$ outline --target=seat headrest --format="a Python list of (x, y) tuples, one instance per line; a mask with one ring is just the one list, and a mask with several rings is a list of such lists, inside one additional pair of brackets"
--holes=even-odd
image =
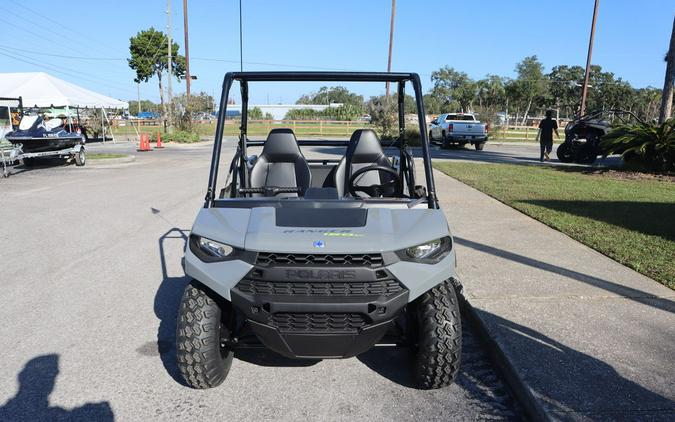
[(283, 128), (277, 128), (270, 131), (262, 150), (261, 157), (264, 156), (270, 162), (294, 162), (298, 156), (302, 156), (294, 133), (291, 129)]
[(351, 136), (347, 150), (347, 155), (351, 157), (351, 164), (366, 163), (372, 163), (377, 161), (384, 153), (380, 143), (379, 139), (374, 131), (370, 129), (357, 129)]

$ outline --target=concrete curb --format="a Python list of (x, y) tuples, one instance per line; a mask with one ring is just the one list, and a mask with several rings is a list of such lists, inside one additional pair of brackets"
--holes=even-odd
[(488, 355), (500, 372), (509, 388), (515, 396), (515, 398), (523, 408), (527, 416), (532, 420), (542, 420), (549, 421), (553, 420), (541, 404), (535, 397), (532, 391), (505, 354), (496, 340), (490, 334), (488, 329), (476, 310), (462, 293), (458, 295), (461, 308), (464, 310), (463, 315), (468, 318), (477, 332), (479, 339), (486, 347)]

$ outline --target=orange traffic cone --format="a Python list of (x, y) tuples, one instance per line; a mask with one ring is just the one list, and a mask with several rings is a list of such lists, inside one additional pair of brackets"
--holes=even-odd
[(140, 152), (151, 151), (149, 140), (149, 135), (147, 134), (142, 134), (140, 135), (139, 148), (136, 150)]
[(157, 132), (156, 147), (154, 148), (159, 149), (164, 148), (163, 143), (162, 145), (161, 135), (159, 131)]

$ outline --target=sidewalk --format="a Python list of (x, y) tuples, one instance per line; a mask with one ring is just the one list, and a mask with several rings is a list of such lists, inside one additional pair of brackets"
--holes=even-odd
[(454, 234), (458, 258), (458, 268), (472, 312), (486, 333), (516, 393), (536, 419), (589, 420), (675, 420), (675, 292), (474, 189), (435, 171), (436, 187)]

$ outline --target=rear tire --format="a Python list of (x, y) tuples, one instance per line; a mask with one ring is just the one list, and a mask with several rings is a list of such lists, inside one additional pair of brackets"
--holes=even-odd
[(592, 164), (596, 161), (597, 157), (597, 151), (592, 146), (588, 145), (584, 145), (577, 153), (574, 161), (579, 164)]
[(569, 163), (573, 162), (574, 158), (574, 152), (572, 147), (569, 142), (565, 142), (560, 144), (556, 150), (556, 154), (559, 160), (564, 163)]
[(421, 389), (436, 389), (450, 385), (456, 378), (459, 368), (461, 356), (461, 320), (457, 297), (453, 286), (449, 281), (445, 281), (427, 292), (413, 302), (411, 312), (416, 332), (413, 347), (413, 364), (414, 378)]
[(485, 143), (484, 142), (474, 143), (475, 150), (480, 151), (482, 151), (484, 148)]
[(179, 309), (177, 325), (177, 359), (179, 371), (187, 384), (191, 387), (197, 389), (205, 389), (215, 387), (221, 384), (228, 375), (233, 359), (233, 350), (220, 346), (223, 340), (229, 339), (230, 335), (224, 315), (230, 318), (231, 308), (222, 309), (216, 300), (216, 295), (194, 280), (185, 289)]
[(76, 166), (84, 166), (86, 163), (86, 154), (84, 148), (81, 148), (74, 156)]

